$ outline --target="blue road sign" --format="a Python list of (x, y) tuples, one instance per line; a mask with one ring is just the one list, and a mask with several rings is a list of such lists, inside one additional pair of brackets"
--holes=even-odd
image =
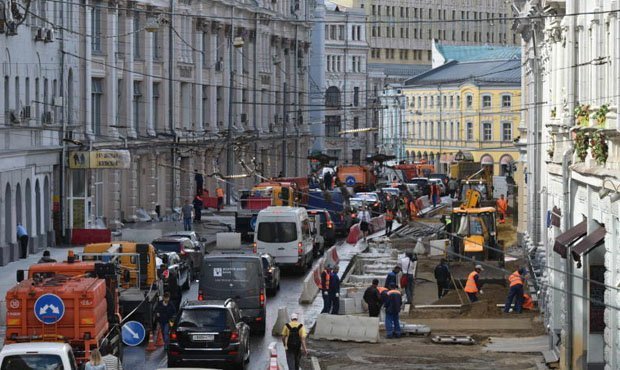
[(250, 221), (250, 227), (252, 231), (255, 231), (256, 227), (257, 220), (257, 216), (253, 216)]
[(60, 321), (64, 315), (65, 311), (65, 306), (63, 300), (55, 294), (44, 294), (37, 299), (34, 306), (34, 313), (36, 318), (43, 323), (49, 325), (54, 324)]
[(132, 346), (138, 346), (145, 339), (146, 333), (144, 326), (140, 322), (134, 321), (129, 321), (122, 326), (122, 340), (125, 345)]
[(355, 177), (353, 176), (347, 176), (345, 180), (346, 185), (349, 186), (354, 186), (356, 182)]

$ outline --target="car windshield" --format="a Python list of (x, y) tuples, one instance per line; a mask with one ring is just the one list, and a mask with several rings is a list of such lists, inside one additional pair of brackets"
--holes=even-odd
[(262, 256), (261, 261), (262, 259), (263, 269), (265, 269), (265, 270), (269, 268), (269, 262), (267, 258)]
[(152, 244), (158, 252), (180, 252), (180, 248), (181, 244), (180, 242), (174, 242), (154, 241)]
[(212, 330), (223, 330), (230, 326), (233, 323), (227, 310), (223, 308), (209, 307), (210, 308), (190, 309), (183, 309), (177, 321), (177, 327), (182, 328), (182, 327), (189, 328), (204, 328)]
[(297, 238), (297, 234), (296, 223), (292, 222), (261, 222), (259, 224), (257, 236), (258, 240), (262, 242), (281, 243), (294, 242)]
[(19, 355), (13, 355), (5, 357), (1, 365), (0, 370), (64, 370), (64, 368), (61, 357), (57, 355), (47, 354), (23, 354)]
[(189, 234), (184, 235), (182, 234), (170, 234), (170, 236), (183, 237), (189, 238), (191, 240), (197, 239), (195, 237), (195, 235)]
[(356, 197), (365, 200), (374, 201), (378, 200), (378, 195), (374, 193), (360, 193), (356, 194)]
[(326, 222), (326, 217), (325, 213), (321, 212), (316, 212), (318, 213), (310, 213), (309, 216), (312, 222), (318, 215), (321, 224), (325, 224)]

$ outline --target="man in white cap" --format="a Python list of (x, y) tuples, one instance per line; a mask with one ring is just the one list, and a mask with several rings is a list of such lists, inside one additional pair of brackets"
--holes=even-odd
[(298, 322), (298, 316), (296, 313), (292, 313), (290, 322), (284, 325), (282, 332), (283, 342), (286, 352), (288, 368), (292, 370), (298, 370), (300, 365), (301, 352), (302, 348), (306, 357), (308, 353), (306, 345), (306, 338), (307, 334), (303, 324)]
[(479, 274), (484, 270), (481, 265), (476, 265), (474, 270), (469, 275), (464, 289), (471, 303), (478, 301), (477, 293), (483, 294), (482, 285), (479, 281)]

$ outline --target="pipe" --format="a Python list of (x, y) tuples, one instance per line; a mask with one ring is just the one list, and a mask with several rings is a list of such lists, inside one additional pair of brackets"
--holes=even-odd
[[(229, 86), (228, 117), (228, 121), (226, 161), (227, 173), (228, 176), (233, 175), (233, 154), (232, 141), (233, 119), (233, 87), (234, 81), (233, 50), (234, 26), (234, 5), (231, 5), (230, 25), (229, 44)], [(226, 205), (230, 205), (232, 188), (231, 185), (231, 181), (226, 181), (225, 186), (226, 189), (225, 194), (225, 201)]]

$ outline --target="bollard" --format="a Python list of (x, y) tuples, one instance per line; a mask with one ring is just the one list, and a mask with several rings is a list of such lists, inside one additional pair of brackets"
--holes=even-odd
[(290, 321), (289, 320), (289, 316), (288, 312), (287, 307), (279, 307), (278, 309), (278, 313), (276, 321), (272, 329), (272, 335), (275, 336), (280, 336), (285, 324)]

